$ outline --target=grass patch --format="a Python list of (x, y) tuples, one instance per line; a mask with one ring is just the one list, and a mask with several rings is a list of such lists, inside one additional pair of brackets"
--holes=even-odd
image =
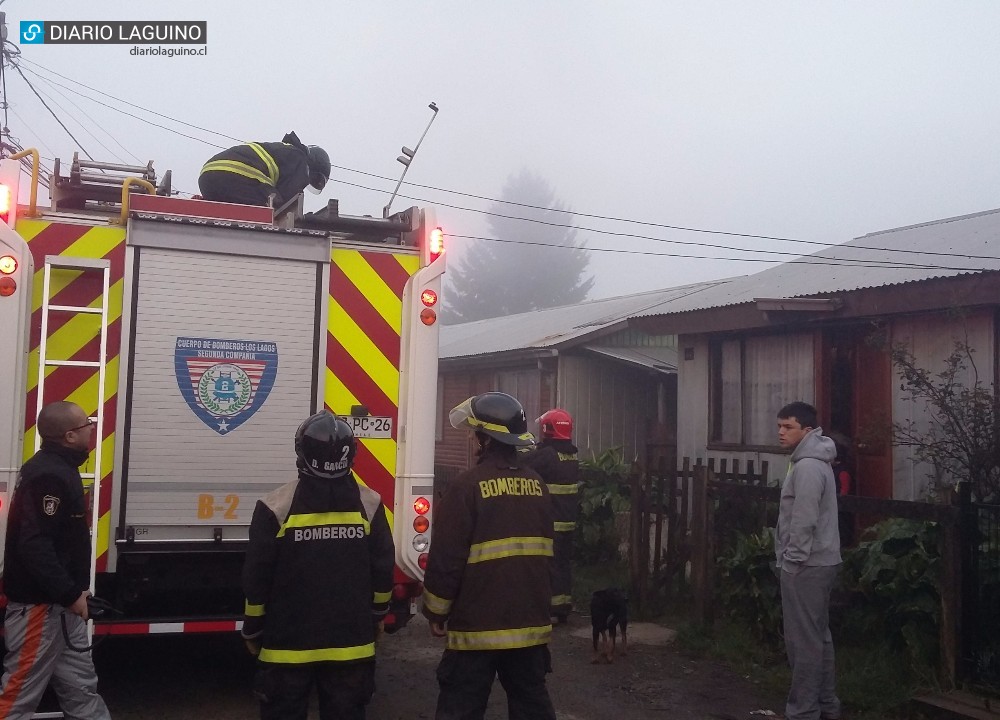
[(916, 690), (916, 684), (906, 662), (901, 660), (900, 652), (883, 643), (877, 646), (860, 647), (848, 645), (837, 646), (837, 692), (843, 704), (855, 712), (851, 715), (859, 720), (875, 720), (885, 718), (902, 718), (909, 717), (906, 706)]
[[(837, 692), (845, 708), (854, 720), (883, 720), (910, 718), (913, 713), (908, 704), (918, 685), (906, 663), (901, 660), (899, 651), (884, 643), (861, 646), (846, 644), (837, 644)], [(677, 646), (690, 654), (723, 662), (736, 672), (761, 687), (764, 692), (780, 697), (787, 693), (790, 682), (790, 672), (783, 650), (756, 639), (751, 628), (727, 618), (718, 620), (713, 626), (685, 623), (678, 625)]]
[(780, 695), (786, 692), (790, 681), (790, 673), (782, 652), (759, 640), (748, 626), (739, 624), (727, 619), (720, 619), (712, 627), (688, 622), (678, 624), (677, 646), (691, 654), (720, 661), (770, 694)]

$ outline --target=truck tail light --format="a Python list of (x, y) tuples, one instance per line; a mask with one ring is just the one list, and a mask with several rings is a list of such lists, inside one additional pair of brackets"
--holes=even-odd
[[(0, 297), (8, 297), (14, 294), (17, 288), (17, 281), (11, 276), (18, 270), (18, 263), (16, 258), (11, 255), (0, 256)], [(0, 188), (6, 187), (0, 184)]]
[(5, 184), (0, 184), (0, 219), (6, 224), (10, 225), (10, 214), (13, 204), (13, 194), (9, 185)]
[(441, 227), (436, 227), (429, 233), (428, 240), (428, 249), (431, 262), (440, 257), (444, 252), (445, 248), (443, 231)]

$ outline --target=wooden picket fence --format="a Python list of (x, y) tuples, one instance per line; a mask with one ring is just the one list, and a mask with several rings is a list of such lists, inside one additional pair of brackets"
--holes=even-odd
[[(762, 462), (759, 474), (753, 461), (743, 464), (737, 459), (731, 460), (710, 458), (706, 464), (700, 457), (693, 462), (685, 456), (678, 469), (675, 454), (668, 448), (649, 459), (645, 473), (634, 472), (630, 478), (632, 498), (629, 527), (629, 562), (632, 596), (639, 608), (649, 605), (656, 598), (669, 594), (670, 590), (693, 580), (695, 565), (690, 565), (691, 580), (687, 571), (694, 555), (692, 536), (694, 531), (693, 518), (704, 517), (704, 511), (697, 503), (696, 487), (704, 486), (709, 475), (717, 480), (747, 487), (763, 488), (767, 484), (768, 462)], [(767, 518), (762, 514), (762, 522)]]
[[(695, 619), (705, 622), (713, 620), (717, 585), (716, 569), (722, 535), (735, 529), (730, 525), (719, 525), (719, 514), (726, 507), (739, 506), (741, 517), (750, 519), (755, 531), (774, 525), (780, 493), (777, 483), (768, 484), (768, 463), (762, 463), (758, 472), (754, 462), (696, 459), (684, 458), (677, 469), (674, 459), (664, 452), (644, 473), (634, 473), (631, 479), (630, 549), (629, 558), (632, 595), (639, 608), (648, 607), (680, 590), (690, 591)], [(939, 523), (941, 527), (941, 618), (940, 637), (942, 677), (953, 682), (960, 678), (995, 682), (995, 664), (984, 670), (975, 668), (969, 651), (976, 648), (975, 628), (992, 609), (985, 610), (975, 603), (978, 580), (972, 580), (970, 573), (977, 548), (976, 514), (984, 507), (970, 504), (966, 483), (964, 492), (953, 493), (950, 505), (853, 496), (839, 496), (839, 510), (862, 520), (866, 526), (887, 518), (901, 518)]]

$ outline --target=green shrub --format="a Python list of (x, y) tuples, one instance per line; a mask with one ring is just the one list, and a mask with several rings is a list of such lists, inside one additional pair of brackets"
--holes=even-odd
[(940, 558), (938, 546), (939, 526), (935, 523), (914, 521), (895, 518), (880, 523), (869, 530), (869, 538), (862, 541), (857, 548), (845, 552), (841, 578), (844, 589), (850, 595), (848, 608), (839, 624), (846, 642), (876, 642), (883, 640), (895, 649), (906, 654), (910, 668), (917, 676), (930, 677), (938, 663), (941, 602), (940, 597)]
[(618, 549), (620, 538), (615, 526), (615, 514), (629, 510), (629, 487), (628, 482), (629, 466), (623, 460), (621, 448), (613, 448), (602, 453), (591, 460), (580, 462), (582, 483), (580, 497), (580, 509), (574, 546), (574, 552), (577, 563), (583, 565), (619, 560)]
[(736, 535), (717, 560), (719, 576), (719, 601), (729, 617), (745, 622), (758, 640), (776, 641), (780, 637), (781, 625), (781, 607), (779, 581), (771, 567), (775, 558), (773, 530), (765, 528), (758, 533)]

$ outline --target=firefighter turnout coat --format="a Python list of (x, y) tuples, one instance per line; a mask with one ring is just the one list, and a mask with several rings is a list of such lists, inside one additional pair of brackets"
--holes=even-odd
[(379, 494), (359, 484), (352, 474), (340, 479), (321, 479), (300, 472), (298, 479), (275, 490), (257, 502), (251, 523), (242, 581), (246, 598), (243, 637), (260, 642), (259, 661), (292, 666), (316, 662), (361, 662), (374, 660), (376, 627), (387, 611), (392, 585), (394, 550), (391, 532)]
[(259, 205), (267, 205), (270, 194), (277, 194), (276, 208), (302, 191), (309, 183), (308, 152), (305, 146), (282, 142), (255, 142), (232, 147), (213, 156), (202, 168), (199, 183), (203, 197), (208, 200)]
[(577, 448), (570, 440), (556, 439), (546, 439), (541, 442), (536, 449), (525, 454), (523, 461), (539, 473), (547, 485), (551, 498), (554, 535), (554, 557), (552, 565), (552, 612), (557, 615), (567, 615), (572, 609), (572, 567), (573, 545), (579, 509), (578, 495), (580, 480)]
[(502, 650), (547, 644), (551, 635), (549, 562), (552, 555), (552, 523), (548, 492), (540, 477), (511, 452), (494, 448), (486, 452), (475, 467), (457, 476), (448, 486), (435, 511), (435, 532), (424, 581), (424, 613), (431, 622), (447, 623), (447, 647), (451, 650)]

